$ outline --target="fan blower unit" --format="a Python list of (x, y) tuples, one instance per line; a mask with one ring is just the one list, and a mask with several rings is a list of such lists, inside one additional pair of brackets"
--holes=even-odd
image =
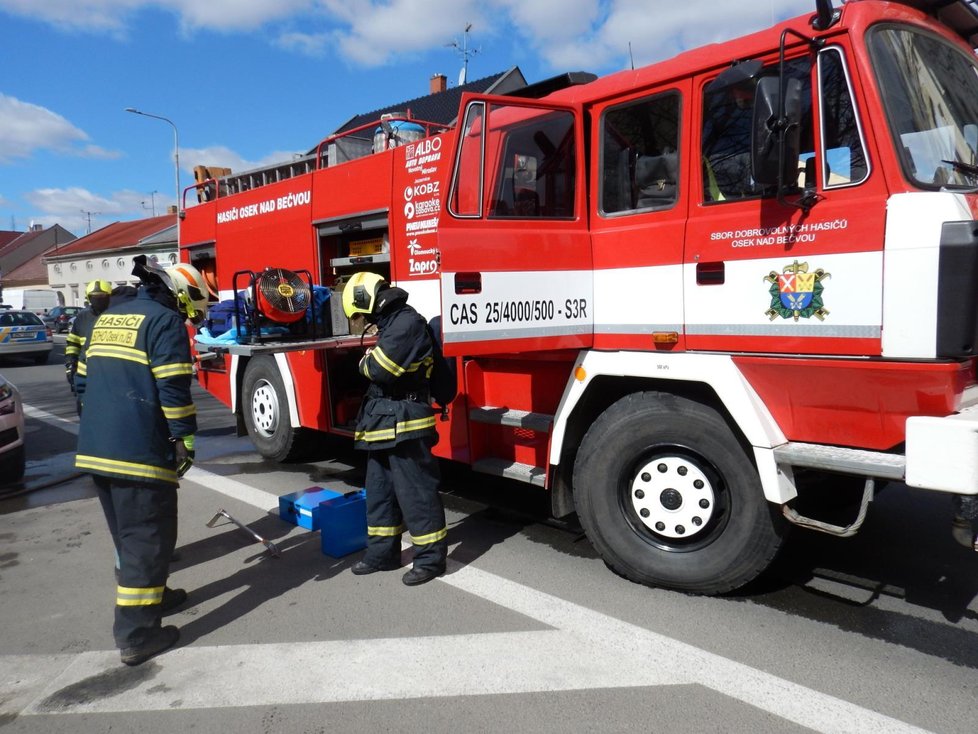
[(258, 309), (266, 318), (276, 323), (291, 324), (302, 319), (311, 302), (311, 290), (308, 284), (292, 271), (279, 268), (268, 268), (258, 276), (255, 289)]

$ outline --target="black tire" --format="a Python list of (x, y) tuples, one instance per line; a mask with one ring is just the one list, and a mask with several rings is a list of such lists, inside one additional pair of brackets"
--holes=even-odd
[(10, 451), (0, 455), (0, 486), (12, 485), (20, 482), (24, 475), (26, 466), (26, 454), (24, 446), (22, 445)]
[(249, 435), (258, 453), (265, 458), (280, 462), (292, 460), (300, 457), (304, 451), (306, 432), (302, 429), (292, 427), (286, 390), (276, 363), (272, 357), (259, 356), (251, 359), (245, 370), (242, 387), (241, 404), (244, 421)]
[(629, 395), (612, 404), (592, 425), (584, 436), (574, 467), (574, 495), (579, 518), (591, 543), (609, 566), (620, 575), (640, 583), (702, 594), (720, 594), (744, 586), (769, 566), (779, 551), (785, 530), (784, 518), (765, 499), (752, 461), (718, 412), (702, 404), (669, 394), (650, 392)]

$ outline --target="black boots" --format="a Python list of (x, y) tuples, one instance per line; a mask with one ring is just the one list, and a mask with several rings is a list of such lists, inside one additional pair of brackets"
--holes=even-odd
[(173, 646), (179, 639), (179, 632), (176, 626), (166, 626), (155, 630), (148, 640), (139, 646), (121, 649), (121, 661), (125, 664), (131, 666), (138, 665)]
[(402, 582), (408, 586), (417, 586), (428, 582), (445, 573), (445, 568), (412, 568), (402, 576)]

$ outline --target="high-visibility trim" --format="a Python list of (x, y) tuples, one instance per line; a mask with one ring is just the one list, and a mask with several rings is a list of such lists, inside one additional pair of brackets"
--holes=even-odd
[(405, 369), (396, 363), (387, 356), (378, 345), (372, 350), (370, 355), (378, 364), (382, 368), (396, 377), (400, 377), (405, 373)]
[(447, 528), (443, 528), (435, 532), (419, 536), (411, 536), (412, 543), (415, 545), (426, 545), (437, 542), (446, 538), (447, 536)]
[(86, 360), (96, 357), (114, 358), (126, 360), (149, 366), (150, 362), (145, 351), (128, 347), (98, 343), (94, 343), (88, 349), (86, 353)]
[(389, 428), (370, 431), (360, 431), (356, 432), (354, 437), (356, 441), (375, 442), (392, 440), (399, 435), (423, 430), (429, 428), (434, 428), (436, 424), (435, 417), (433, 416), (408, 421), (398, 422), (394, 428)]
[(162, 603), (164, 588), (163, 586), (153, 587), (126, 587), (118, 586), (116, 602), (117, 606), (142, 606), (157, 605)]
[(393, 440), (396, 436), (395, 429), (390, 428), (388, 429), (370, 431), (356, 431), (354, 437), (356, 441), (378, 442), (379, 441)]
[(149, 479), (163, 480), (175, 483), (177, 482), (177, 475), (175, 469), (168, 469), (149, 465), (84, 455), (76, 455), (75, 466), (80, 469), (87, 469), (105, 472), (118, 475), (143, 477)]
[(79, 361), (76, 371), (77, 375), (86, 376), (87, 374), (87, 369), (85, 361)]
[(169, 420), (174, 420), (187, 417), (191, 415), (196, 415), (196, 409), (194, 403), (187, 406), (175, 407), (161, 406), (165, 418)]
[(433, 428), (436, 424), (435, 418), (433, 415), (425, 418), (416, 419), (397, 423), (396, 427), (397, 433), (404, 433), (419, 430), (426, 428)]
[(367, 526), (367, 532), (369, 536), (382, 537), (394, 537), (399, 536), (404, 532), (405, 528), (403, 524), (398, 526)]
[(192, 363), (174, 363), (170, 364), (157, 366), (152, 368), (152, 372), (155, 378), (160, 379), (180, 375), (193, 375)]

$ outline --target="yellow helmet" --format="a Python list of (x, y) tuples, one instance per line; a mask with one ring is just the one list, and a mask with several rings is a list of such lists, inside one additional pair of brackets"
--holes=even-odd
[(93, 280), (87, 284), (85, 292), (86, 296), (90, 298), (93, 294), (103, 294), (108, 297), (111, 294), (112, 286), (110, 282), (105, 280)]
[(376, 306), (378, 293), (389, 285), (385, 279), (376, 273), (362, 271), (353, 275), (344, 288), (342, 297), (344, 313), (349, 318), (358, 313), (362, 313), (368, 316), (372, 314)]
[(196, 324), (201, 322), (206, 316), (208, 304), (208, 289), (202, 274), (193, 266), (187, 263), (179, 263), (163, 268), (163, 273), (168, 281), (168, 286), (176, 298), (180, 312)]

